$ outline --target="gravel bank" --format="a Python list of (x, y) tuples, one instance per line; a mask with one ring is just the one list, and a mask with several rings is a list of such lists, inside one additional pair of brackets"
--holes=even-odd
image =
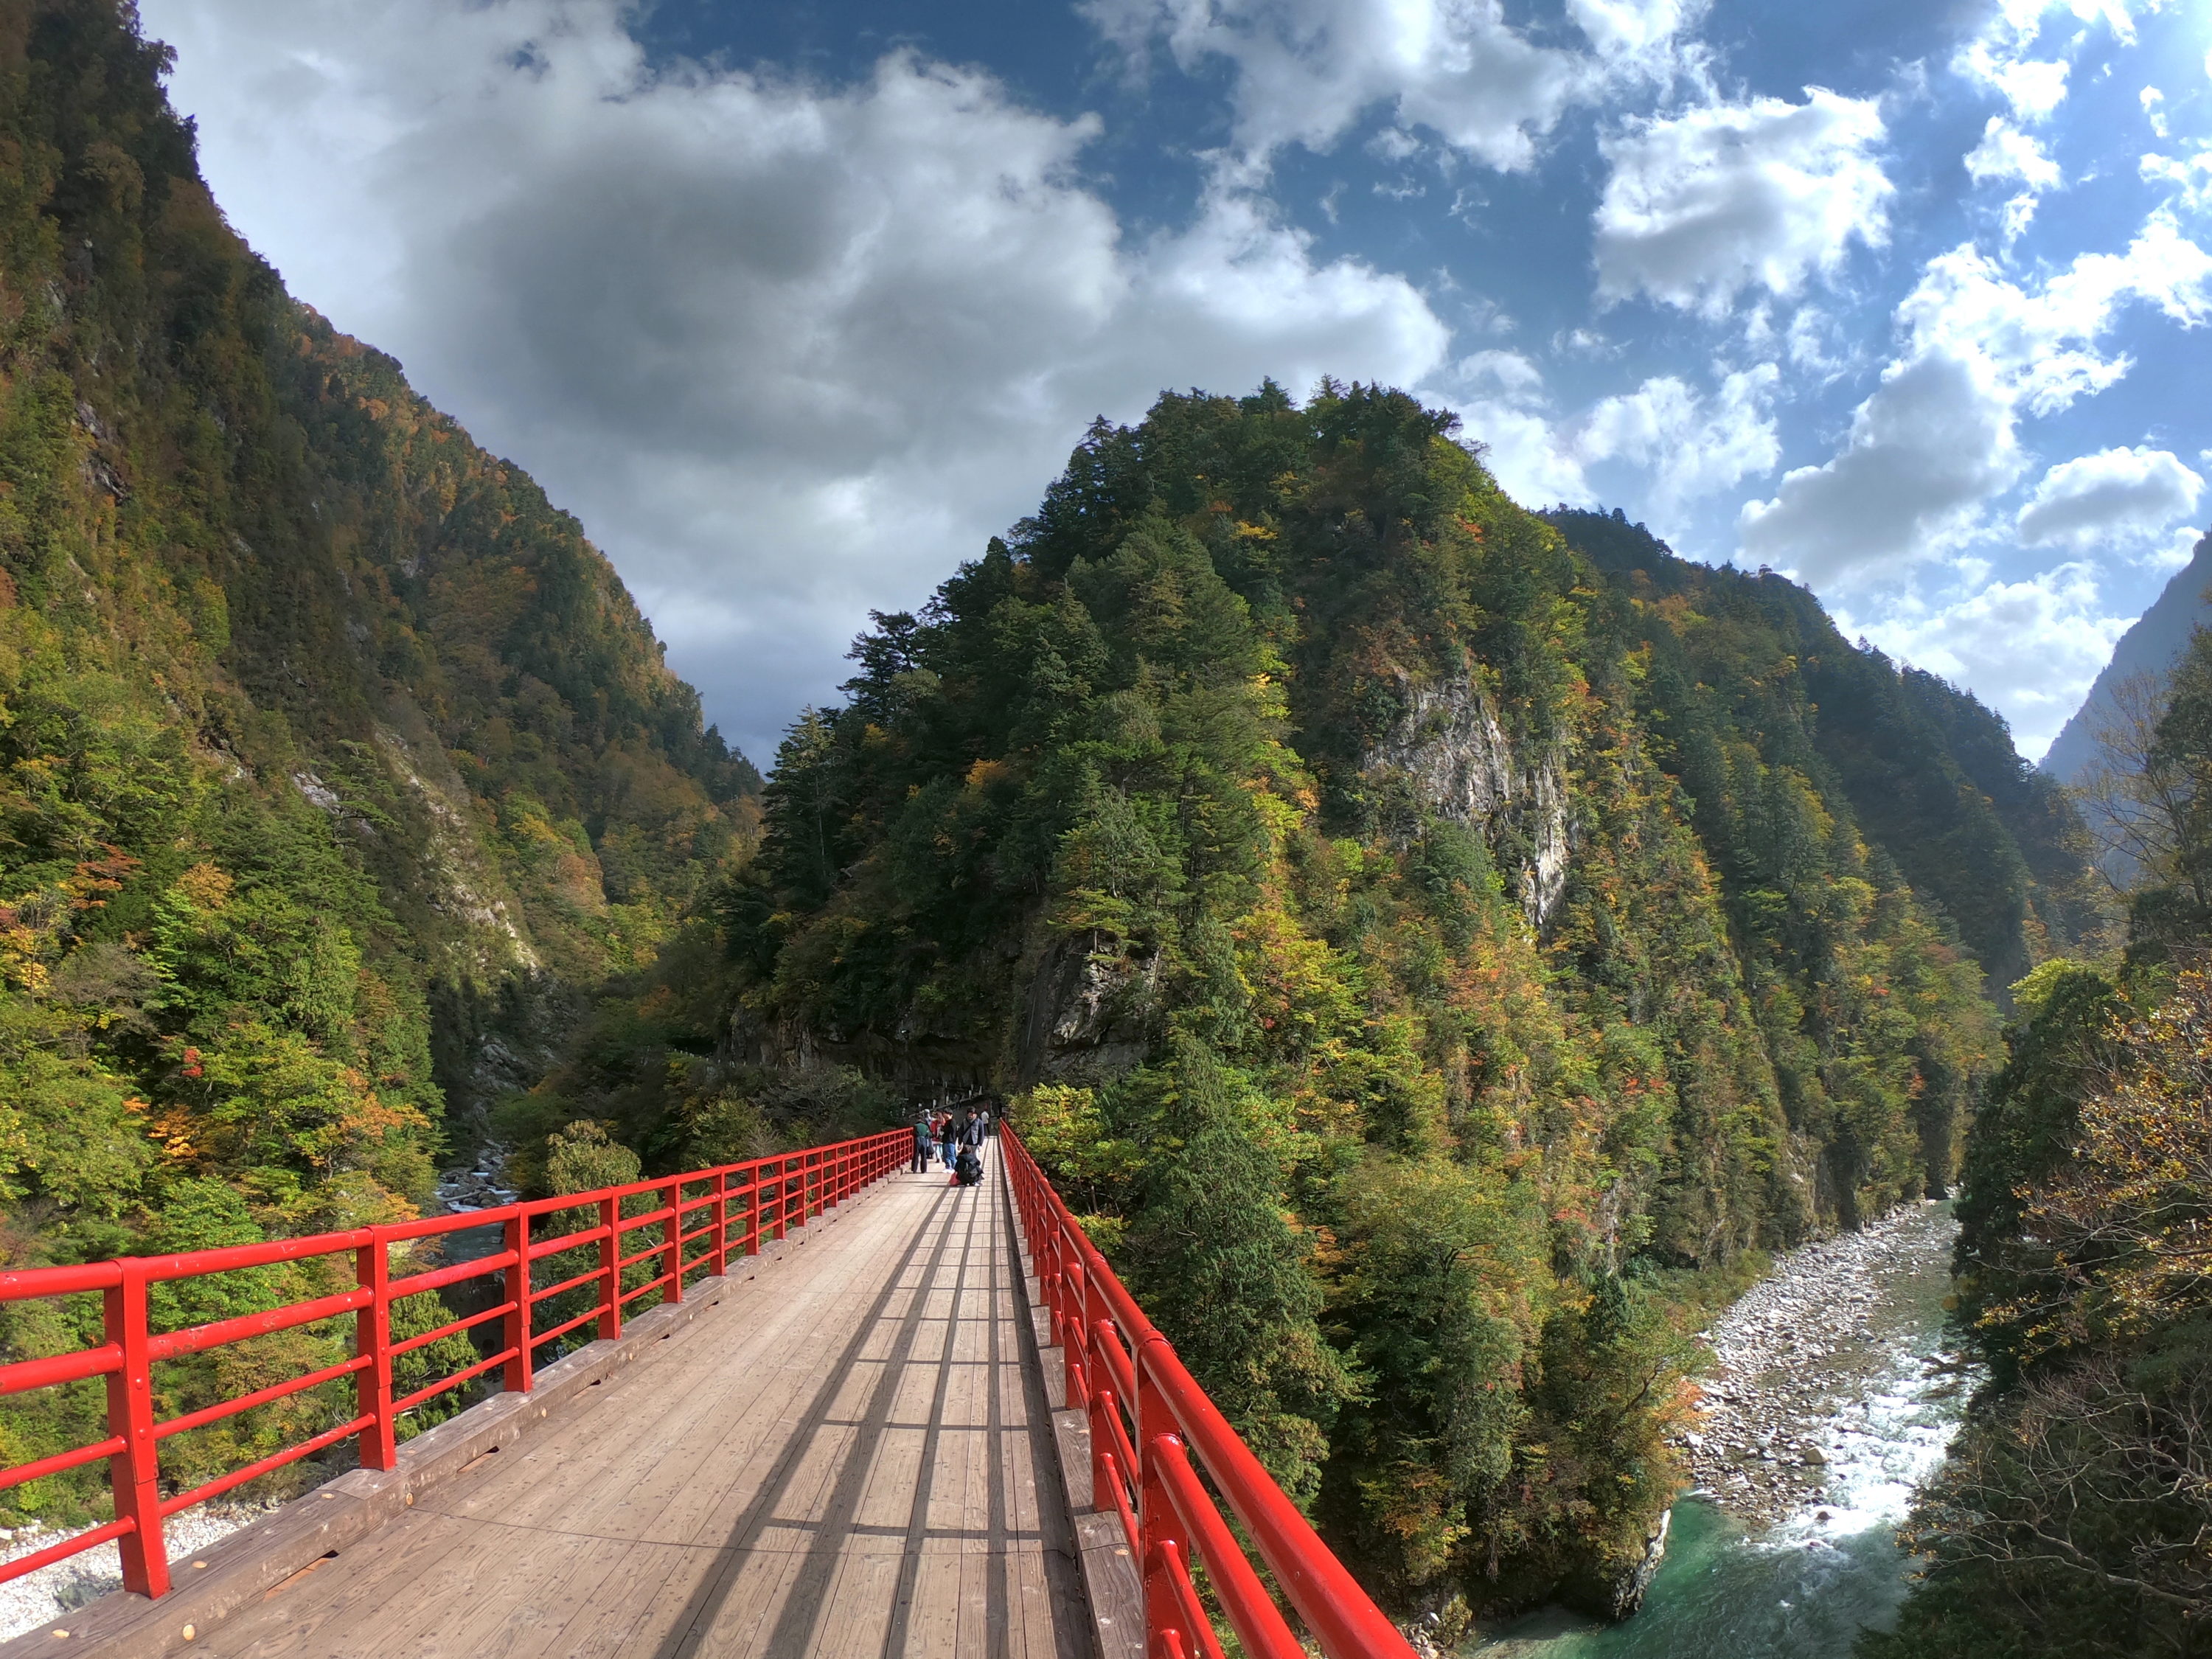
[(1744, 1520), (1771, 1523), (1831, 1501), (1838, 1502), (1837, 1468), (1856, 1460), (1854, 1437), (1869, 1432), (1852, 1416), (1868, 1395), (1905, 1384), (1921, 1400), (1955, 1385), (1954, 1364), (1913, 1322), (1912, 1303), (1939, 1291), (1957, 1229), (1947, 1206), (1924, 1202), (1902, 1207), (1864, 1231), (1801, 1248), (1779, 1259), (1773, 1273), (1741, 1298), (1705, 1333), (1717, 1364), (1705, 1389), (1703, 1425), (1683, 1437), (1682, 1449), (1701, 1493)]
[[(117, 1545), (108, 1542), (0, 1586), (0, 1641), (39, 1626), (121, 1587), (120, 1562)], [(183, 1560), (268, 1512), (274, 1505), (210, 1505), (173, 1517), (164, 1526), (171, 1563)], [(12, 1561), (60, 1542), (84, 1529), (51, 1530), (26, 1527), (0, 1542), (0, 1562)]]

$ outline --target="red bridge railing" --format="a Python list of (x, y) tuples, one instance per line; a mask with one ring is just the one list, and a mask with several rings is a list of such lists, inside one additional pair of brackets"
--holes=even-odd
[[(678, 1303), (688, 1275), (713, 1274), (908, 1162), (913, 1133), (904, 1128), (782, 1156), (490, 1209), (207, 1251), (0, 1273), (0, 1303), (100, 1291), (104, 1299), (104, 1343), (75, 1352), (0, 1364), (0, 1395), (106, 1377), (107, 1437), (0, 1471), (0, 1491), (106, 1459), (116, 1518), (0, 1566), (0, 1583), (115, 1539), (127, 1589), (157, 1597), (170, 1587), (162, 1526), (167, 1517), (353, 1437), (362, 1467), (394, 1468), (399, 1418), (476, 1377), (497, 1370), (505, 1391), (530, 1391), (538, 1350), (589, 1325), (597, 1338), (618, 1337), (626, 1308), (649, 1293)], [(154, 1365), (351, 1313), (356, 1320), (350, 1359), (165, 1419), (156, 1413)], [(353, 1414), (316, 1434), (188, 1490), (163, 1493), (161, 1441), (351, 1376)], [(149, 1285), (348, 1253), (354, 1256), (354, 1288), (171, 1332), (149, 1328)], [(494, 1304), (395, 1343), (388, 1314), (396, 1300), (496, 1275)], [(403, 1354), (497, 1322), (496, 1347), (439, 1381), (395, 1398), (392, 1362)], [(394, 1277), (417, 1241), (498, 1225), (502, 1247), (478, 1258)], [(586, 1310), (539, 1329), (532, 1316), (550, 1297), (586, 1291), (592, 1295)], [(550, 1259), (588, 1249), (596, 1259), (582, 1272), (548, 1269), (555, 1282), (538, 1285), (533, 1273)], [(625, 1201), (644, 1198), (652, 1207), (625, 1216)], [(647, 1277), (627, 1284), (624, 1271), (642, 1265)]]
[(1141, 1572), (1150, 1659), (1224, 1659), (1192, 1573), (1194, 1552), (1219, 1605), (1251, 1659), (1303, 1659), (1306, 1654), (1217, 1504), (1216, 1492), (1243, 1528), (1281, 1594), (1330, 1659), (1413, 1659), (1411, 1646), (1314, 1532), (1146, 1318), (1009, 1127), (1000, 1132), (1024, 1232), (1065, 1361), (1067, 1404), (1089, 1414), (1096, 1504), (1116, 1510)]

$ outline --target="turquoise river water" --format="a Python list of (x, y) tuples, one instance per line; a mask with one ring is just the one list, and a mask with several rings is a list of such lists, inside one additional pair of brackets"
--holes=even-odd
[(1949, 1291), (1948, 1217), (1912, 1258), (1870, 1276), (1879, 1298), (1869, 1342), (1838, 1364), (1832, 1392), (1802, 1429), (1827, 1451), (1831, 1477), (1826, 1499), (1769, 1526), (1747, 1524), (1693, 1493), (1675, 1505), (1668, 1550), (1641, 1612), (1619, 1626), (1598, 1626), (1556, 1611), (1536, 1613), (1461, 1650), (1480, 1659), (1847, 1659), (1861, 1627), (1887, 1626), (1905, 1594), (1908, 1561), (1894, 1540), (1916, 1483), (1936, 1467), (1960, 1417), (1966, 1385), (1942, 1360), (1944, 1298)]

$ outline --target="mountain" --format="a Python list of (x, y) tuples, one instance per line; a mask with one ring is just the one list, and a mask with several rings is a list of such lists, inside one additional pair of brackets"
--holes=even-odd
[(163, 99), (164, 48), (142, 40), (121, 0), (9, 0), (0, 6), (0, 1180), (8, 1264), (249, 1237), (403, 1214), (424, 1203), (449, 1137), (472, 1138), (491, 1099), (539, 1082), (567, 1030), (657, 951), (753, 830), (759, 779), (710, 729), (608, 562), (517, 466), (488, 454), (410, 390), (397, 362), (332, 330), (229, 229), (196, 170), (192, 131)]
[(1610, 1613), (1633, 1605), (1676, 1474), (1662, 1437), (1688, 1401), (1682, 1326), (1769, 1249), (1948, 1187), (1964, 1121), (1997, 1043), (1990, 995), (2097, 918), (2078, 820), (1972, 696), (1843, 641), (1810, 593), (1778, 576), (1692, 566), (1619, 514), (1528, 513), (1507, 499), (1444, 416), (1398, 392), (1326, 383), (1315, 397), (1166, 395), (1136, 427), (1097, 426), (1034, 514), (953, 575), (920, 613), (885, 615), (856, 643), (846, 701), (793, 728), (768, 787), (761, 852), (720, 896), (729, 995), (697, 1091), (621, 1086), (623, 1042), (605, 1045), (603, 1093), (643, 1143), (739, 1079), (844, 1072), (915, 1096), (996, 1091), (1154, 1316), (1271, 1466), (1369, 1579), (1398, 1603), (1498, 1610), (1558, 1594)]
[(2159, 597), (2117, 642), (2111, 660), (2097, 678), (2080, 708), (2070, 717), (2042, 759), (2039, 769), (2064, 784), (2078, 783), (2100, 758), (2096, 734), (2116, 714), (2115, 693), (2123, 684), (2139, 677), (2162, 682), (2187, 645), (2192, 630), (2208, 618), (2207, 588), (2212, 586), (2212, 533), (2198, 541), (2190, 562), (2172, 578)]
[[(1678, 1474), (1664, 1438), (1692, 1401), (1686, 1329), (1775, 1248), (1947, 1186), (1997, 1037), (1993, 994), (2097, 921), (2072, 811), (1973, 698), (1842, 641), (1810, 594), (1777, 576), (1690, 566), (1620, 515), (1522, 511), (1439, 413), (1377, 386), (1164, 396), (1140, 424), (1095, 427), (1031, 518), (856, 644), (844, 702), (797, 724), (767, 786), (710, 731), (608, 564), (531, 481), (412, 394), (396, 362), (331, 330), (224, 225), (124, 0), (0, 1), (0, 1266), (216, 1244), (393, 1218), (424, 1203), (448, 1137), (506, 1136), (539, 1187), (788, 1142), (951, 1091), (996, 1092), (1201, 1380), (1366, 1579), (1397, 1603), (1498, 1610), (1559, 1595), (1612, 1613), (1635, 1605)], [(98, 1437), (96, 1389), (5, 1402), (0, 1431), (23, 1459)], [(20, 1358), (96, 1341), (97, 1310), (0, 1309), (0, 1347)], [(284, 1425), (248, 1416), (163, 1454), (178, 1480), (270, 1450)], [(0, 1520), (96, 1515), (96, 1486), (58, 1478), (15, 1489)], [(313, 1282), (295, 1263), (164, 1320), (267, 1308)], [(222, 1379), (179, 1367), (161, 1385), (187, 1410)]]

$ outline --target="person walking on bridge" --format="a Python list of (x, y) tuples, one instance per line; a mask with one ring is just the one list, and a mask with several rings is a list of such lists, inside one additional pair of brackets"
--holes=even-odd
[(956, 1160), (958, 1141), (958, 1138), (955, 1118), (949, 1111), (940, 1121), (938, 1128), (939, 1137), (941, 1143), (944, 1166), (950, 1171)]
[(928, 1168), (932, 1147), (931, 1128), (926, 1115), (915, 1121), (913, 1131), (914, 1143), (910, 1172), (917, 1174), (926, 1173)]

